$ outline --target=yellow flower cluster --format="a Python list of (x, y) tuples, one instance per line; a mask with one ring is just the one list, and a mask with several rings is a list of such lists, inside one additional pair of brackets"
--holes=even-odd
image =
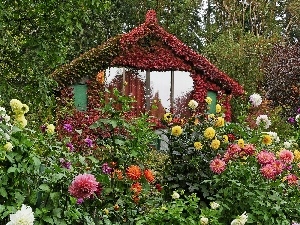
[(15, 119), (15, 124), (20, 128), (25, 128), (27, 124), (27, 119), (26, 121), (25, 114), (29, 111), (29, 107), (25, 104), (24, 104), (20, 101), (16, 99), (12, 99), (10, 102), (10, 105), (15, 115), (14, 117)]

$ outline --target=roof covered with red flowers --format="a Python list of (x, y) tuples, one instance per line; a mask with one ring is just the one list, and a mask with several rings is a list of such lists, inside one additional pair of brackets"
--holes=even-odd
[(157, 71), (168, 71), (173, 70), (190, 72), (199, 76), (204, 80), (215, 84), (235, 95), (243, 94), (244, 90), (237, 82), (221, 71), (204, 57), (194, 51), (173, 35), (164, 30), (157, 22), (156, 14), (154, 10), (149, 10), (146, 15), (146, 19), (144, 23), (125, 34), (117, 36), (106, 41), (105, 43), (90, 50), (71, 62), (57, 69), (52, 75), (58, 82), (62, 86), (69, 85), (78, 81), (82, 78), (94, 76), (101, 70), (103, 70), (111, 66), (128, 67), (144, 70)]

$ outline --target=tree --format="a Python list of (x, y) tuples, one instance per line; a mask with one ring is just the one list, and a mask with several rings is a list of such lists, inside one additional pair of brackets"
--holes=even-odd
[(264, 90), (266, 91), (266, 95), (267, 99), (271, 100), (274, 106), (281, 106), (283, 109), (284, 116), (294, 116), (298, 108), (300, 108), (300, 98), (299, 100), (300, 92), (300, 44), (291, 45), (293, 44), (289, 44), (287, 45), (275, 45), (272, 51), (269, 55), (265, 57), (263, 66), (265, 75), (264, 83)]

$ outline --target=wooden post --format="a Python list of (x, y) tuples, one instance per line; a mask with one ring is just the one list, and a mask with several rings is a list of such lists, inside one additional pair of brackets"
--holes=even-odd
[(149, 111), (150, 109), (150, 70), (147, 70), (146, 73), (146, 111)]
[(171, 79), (170, 94), (170, 112), (173, 112), (174, 106), (174, 71), (171, 71)]

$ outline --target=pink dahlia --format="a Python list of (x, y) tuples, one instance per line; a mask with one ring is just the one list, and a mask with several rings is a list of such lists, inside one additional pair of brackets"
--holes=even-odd
[(272, 163), (274, 162), (276, 158), (274, 154), (274, 153), (263, 150), (264, 151), (262, 151), (257, 155), (257, 159), (259, 163), (263, 165), (267, 164)]
[(281, 172), (285, 169), (285, 165), (279, 160), (275, 160), (272, 164), (271, 162), (272, 167), (273, 167), (277, 174), (277, 175), (281, 174)]
[(223, 158), (225, 162), (229, 162), (227, 161), (238, 158), (241, 152), (241, 149), (239, 145), (237, 144), (232, 144), (228, 146), (227, 150), (224, 154), (224, 158)]
[(215, 173), (220, 174), (225, 170), (226, 166), (226, 165), (225, 161), (222, 160), (218, 158), (216, 158), (210, 162), (210, 169)]
[(74, 197), (78, 199), (82, 198), (83, 199), (90, 198), (92, 194), (96, 192), (98, 189), (99, 182), (97, 182), (94, 176), (95, 175), (87, 174), (81, 174), (77, 176), (76, 176), (72, 182), (69, 188), (69, 193)]
[(244, 145), (243, 149), (242, 149), (245, 154), (249, 156), (256, 154), (255, 153), (255, 146), (252, 144), (248, 144)]
[(293, 174), (290, 174), (286, 176), (286, 180), (287, 180), (289, 185), (297, 185), (298, 183), (298, 177), (297, 176)]
[(260, 170), (263, 176), (268, 179), (275, 179), (277, 175), (276, 171), (272, 165), (270, 164), (266, 164), (268, 165), (264, 165)]
[(285, 150), (280, 151), (279, 156), (279, 158), (282, 162), (287, 163), (289, 164), (290, 162), (291, 164), (294, 158), (294, 156), (292, 152), (288, 150), (284, 149)]

